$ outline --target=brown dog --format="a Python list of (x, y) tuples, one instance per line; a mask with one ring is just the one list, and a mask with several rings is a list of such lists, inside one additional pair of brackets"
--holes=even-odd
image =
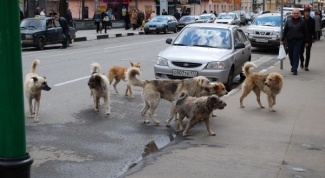
[[(25, 79), (24, 86), (25, 94), (28, 99), (29, 107), (29, 118), (34, 118), (34, 122), (36, 123), (39, 122), (38, 114), (40, 105), (41, 93), (42, 90), (48, 91), (51, 89), (47, 84), (46, 78), (44, 77), (39, 76), (36, 72), (36, 69), (37, 65), (41, 62), (38, 60), (34, 60), (32, 64), (31, 70), (30, 73), (27, 74)], [(34, 110), (32, 101), (33, 99), (35, 100), (34, 105)]]
[(211, 129), (209, 123), (209, 119), (212, 112), (216, 109), (223, 109), (227, 104), (223, 101), (216, 95), (207, 96), (199, 97), (191, 97), (186, 94), (182, 94), (180, 98), (176, 101), (176, 109), (179, 115), (178, 121), (176, 127), (176, 132), (179, 132), (183, 130), (183, 123), (182, 121), (186, 116), (189, 120), (184, 131), (183, 132), (183, 136), (187, 136), (189, 128), (197, 122), (201, 120), (205, 122), (208, 132), (210, 136), (215, 136), (215, 134)]
[(94, 105), (95, 107), (95, 111), (98, 112), (99, 110), (100, 98), (104, 98), (105, 108), (106, 112), (106, 116), (110, 114), (110, 97), (109, 86), (109, 82), (106, 76), (102, 74), (100, 74), (100, 65), (97, 63), (93, 63), (92, 66), (92, 74), (88, 82), (88, 85), (91, 91), (91, 95), (93, 96)]
[(275, 73), (265, 74), (253, 72), (251, 73), (249, 70), (250, 67), (256, 67), (255, 64), (251, 63), (252, 62), (248, 62), (244, 64), (243, 70), (246, 77), (246, 78), (242, 85), (242, 94), (240, 98), (240, 107), (244, 109), (243, 100), (252, 90), (256, 95), (258, 104), (259, 104), (261, 108), (265, 108), (263, 107), (260, 101), (260, 95), (261, 91), (267, 94), (267, 98), (270, 112), (274, 112), (273, 106), (276, 104), (276, 95), (280, 93), (281, 90), (283, 85), (283, 81), (282, 77), (279, 73)]
[(147, 111), (149, 110), (149, 116), (151, 117), (155, 124), (159, 124), (159, 122), (154, 116), (154, 110), (159, 106), (160, 99), (164, 99), (171, 102), (178, 99), (181, 93), (186, 93), (190, 96), (198, 97), (207, 92), (214, 93), (214, 89), (213, 86), (206, 77), (201, 76), (180, 80), (166, 80), (168, 79), (160, 80), (159, 79), (153, 80), (140, 80), (135, 77), (136, 75), (140, 75), (140, 70), (134, 67), (127, 70), (128, 83), (136, 86), (140, 86), (143, 88), (142, 95), (143, 100), (145, 105), (140, 113), (143, 117), (145, 123), (149, 123), (145, 116)]
[[(212, 93), (205, 90), (202, 91), (201, 96), (209, 96), (213, 94), (218, 95), (216, 96), (221, 97), (228, 94), (228, 93), (225, 86), (220, 82), (213, 84), (213, 86), (214, 92)], [(174, 117), (176, 121), (177, 117), (177, 114), (175, 106), (176, 105), (176, 101), (173, 101), (172, 104), (172, 106), (169, 117), (166, 121), (166, 127), (170, 127), (171, 125), (170, 123), (173, 117)], [(213, 114), (213, 111), (211, 114), (212, 117), (216, 117), (217, 116)]]
[[(130, 68), (131, 67), (126, 67), (114, 66), (108, 71), (108, 77), (110, 85), (115, 77), (115, 83), (113, 85), (116, 93), (118, 93), (117, 89), (116, 88), (117, 84), (119, 83), (122, 78), (123, 81), (127, 81), (126, 80), (125, 74), (128, 68)], [(127, 96), (129, 91), (131, 97), (134, 98), (131, 87), (128, 83), (125, 93), (125, 96)], [(140, 63), (138, 62), (130, 62), (132, 68), (133, 67), (135, 67), (140, 69)]]

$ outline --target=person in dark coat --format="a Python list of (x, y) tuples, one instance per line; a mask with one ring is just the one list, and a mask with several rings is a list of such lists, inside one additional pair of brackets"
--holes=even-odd
[(60, 17), (56, 15), (54, 16), (54, 20), (55, 20), (59, 21), (60, 27), (61, 25), (63, 36), (64, 34), (62, 45), (64, 46), (61, 48), (66, 48), (67, 46), (67, 42), (69, 39), (68, 40), (69, 36), (69, 26), (67, 21), (64, 17)]
[(128, 11), (126, 11), (126, 15), (124, 17), (125, 26), (125, 30), (131, 29), (130, 28), (130, 22), (131, 24), (130, 19), (130, 15)]
[(306, 48), (306, 59), (304, 64), (304, 50), (305, 52), (304, 44), (302, 45), (300, 53), (300, 67), (303, 68), (305, 67), (305, 71), (309, 71), (309, 67), (308, 69), (310, 59), (310, 55), (312, 44), (313, 43), (314, 43), (317, 37), (316, 38), (315, 25), (315, 20), (311, 17), (310, 16), (310, 8), (305, 8), (304, 11), (304, 15), (303, 19), (306, 21), (307, 27), (307, 37), (308, 45)]
[(93, 19), (96, 26), (97, 27), (96, 30), (97, 34), (99, 31), (101, 33), (100, 25), (101, 19), (101, 14), (98, 9), (94, 14)]
[(65, 18), (67, 20), (68, 24), (68, 25), (72, 27), (73, 25), (73, 20), (71, 12), (71, 9), (69, 8), (68, 7)]
[(40, 10), (39, 6), (37, 6), (34, 12), (34, 16), (39, 15), (40, 15)]
[(142, 28), (142, 23), (145, 18), (144, 13), (140, 10), (139, 10), (137, 18), (137, 27), (140, 28), (141, 31), (143, 27)]
[(178, 21), (181, 17), (181, 15), (177, 9), (174, 15), (174, 16)]
[(107, 13), (103, 12), (101, 14), (102, 25), (102, 29), (104, 29), (104, 32), (107, 33), (107, 28), (109, 20)]

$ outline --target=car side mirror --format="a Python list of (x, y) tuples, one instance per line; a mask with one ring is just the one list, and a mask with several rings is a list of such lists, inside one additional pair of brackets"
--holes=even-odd
[(172, 39), (171, 38), (167, 38), (166, 41), (167, 44), (171, 44), (172, 43)]
[(238, 49), (245, 48), (245, 44), (243, 43), (237, 43), (237, 46), (236, 44), (235, 49)]

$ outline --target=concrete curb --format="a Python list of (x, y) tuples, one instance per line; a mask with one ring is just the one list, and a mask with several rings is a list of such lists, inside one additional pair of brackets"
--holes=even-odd
[(78, 42), (87, 41), (96, 40), (112, 38), (117, 37), (136, 36), (134, 35), (142, 35), (146, 34), (143, 32), (139, 32), (135, 33), (131, 32), (129, 33), (124, 33), (108, 34), (101, 34), (91, 37), (87, 36), (77, 37), (74, 39), (74, 42)]

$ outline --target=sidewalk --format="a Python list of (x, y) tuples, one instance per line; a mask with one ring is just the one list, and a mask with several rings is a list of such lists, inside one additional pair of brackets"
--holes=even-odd
[(76, 37), (74, 40), (74, 42), (85, 41), (94, 40), (111, 38), (116, 37), (131, 36), (136, 35), (140, 35), (144, 34), (144, 33), (143, 29), (141, 32), (139, 29), (135, 30), (129, 29), (130, 30), (126, 30), (123, 28), (114, 28), (110, 29), (107, 29), (107, 33), (105, 34), (103, 29), (102, 32), (103, 33), (96, 33), (96, 29), (88, 30), (78, 30), (76, 33)]
[[(245, 108), (239, 108), (239, 98), (241, 94), (241, 89), (234, 90), (227, 96), (223, 98), (227, 104), (226, 109), (216, 111), (217, 117), (210, 120), (211, 128), (215, 131), (216, 137), (208, 136), (204, 122), (195, 126), (190, 130), (190, 136), (186, 138), (177, 135), (176, 141), (173, 141), (169, 147), (163, 149), (158, 152), (146, 157), (142, 161), (127, 172), (126, 177), (131, 178), (165, 178), (169, 177), (178, 178), (195, 178), (200, 177), (217, 178), (237, 178), (241, 177), (254, 178), (274, 178), (299, 177), (318, 178), (325, 177), (325, 108), (324, 104), (325, 98), (324, 90), (325, 86), (325, 68), (324, 52), (325, 42), (324, 38), (313, 44), (310, 64), (308, 72), (299, 68), (297, 77), (291, 74), (289, 60), (285, 59), (282, 71), (278, 62), (266, 72), (278, 72), (283, 75), (284, 85), (282, 92), (278, 95), (275, 107), (276, 112), (269, 112), (267, 108), (261, 109), (257, 104), (255, 95), (252, 91), (244, 100)], [(267, 107), (266, 95), (261, 93), (261, 102)]]

